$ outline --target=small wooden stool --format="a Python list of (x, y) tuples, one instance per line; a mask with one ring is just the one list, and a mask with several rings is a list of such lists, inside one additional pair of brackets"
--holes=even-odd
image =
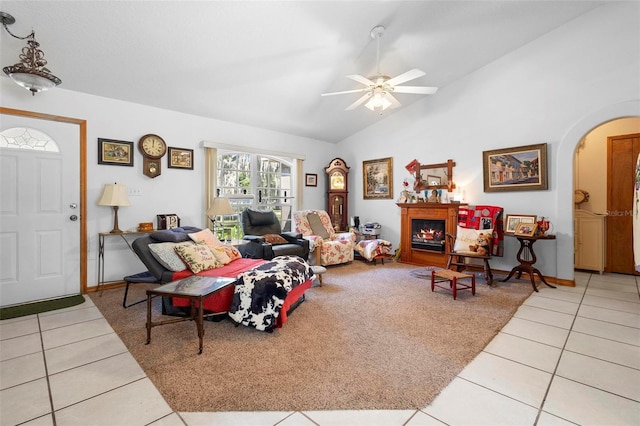
[[(437, 270), (432, 270), (431, 275), (431, 289), (433, 293), (435, 286), (444, 289), (451, 289), (454, 301), (456, 299), (458, 290), (471, 289), (473, 295), (475, 295), (475, 275), (470, 275), (446, 269), (439, 269)], [(459, 280), (471, 278), (471, 284), (460, 283)], [(449, 282), (448, 288), (438, 283)]]

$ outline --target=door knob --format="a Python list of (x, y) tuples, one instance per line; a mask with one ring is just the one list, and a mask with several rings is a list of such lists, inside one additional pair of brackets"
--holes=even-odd
[(76, 215), (71, 215), (70, 218), (71, 221), (76, 221), (78, 220), (78, 216)]

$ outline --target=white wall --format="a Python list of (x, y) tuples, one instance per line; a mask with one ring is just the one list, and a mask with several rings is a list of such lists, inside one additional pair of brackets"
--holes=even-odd
[[(640, 38), (640, 3), (614, 3), (600, 7), (484, 67), (451, 85), (440, 89), (436, 94), (406, 108), (340, 143), (341, 155), (351, 167), (350, 215), (360, 215), (362, 221), (377, 221), (383, 225), (383, 237), (398, 245), (400, 238), (400, 212), (394, 200), (363, 200), (361, 180), (363, 160), (392, 156), (394, 161), (394, 194), (400, 193), (402, 179), (409, 177), (403, 166), (414, 158), (423, 163), (439, 163), (451, 158), (456, 162), (453, 181), (464, 188), (467, 203), (503, 206), (506, 213), (534, 214), (550, 218), (556, 227), (557, 242), (537, 242), (538, 265), (545, 275), (573, 279), (572, 181), (573, 152), (581, 138), (600, 123), (621, 116), (640, 115)], [(539, 191), (484, 193), (483, 188), (482, 151), (539, 143), (548, 143), (549, 190)], [(505, 257), (491, 262), (496, 269), (509, 270), (515, 265), (515, 254), (519, 246), (515, 238), (505, 237)]]
[[(113, 226), (112, 209), (96, 205), (105, 183), (117, 182), (141, 190), (142, 195), (129, 197), (133, 206), (119, 208), (119, 227), (123, 230), (135, 230), (140, 222), (156, 222), (156, 214), (175, 213), (180, 216), (182, 225), (204, 226), (204, 156), (201, 141), (209, 141), (295, 153), (305, 155), (304, 172), (317, 173), (331, 160), (335, 145), (324, 142), (175, 112), (66, 90), (62, 87), (32, 96), (29, 92), (5, 78), (0, 78), (1, 105), (5, 107), (87, 120), (87, 205), (88, 269), (87, 286), (97, 286), (97, 264), (98, 232), (109, 232)], [(170, 147), (194, 149), (194, 170), (168, 169), (166, 157), (162, 159), (162, 174), (153, 180), (142, 174), (142, 157), (137, 148), (137, 139), (148, 133), (155, 133), (163, 137)], [(126, 275), (143, 271), (144, 267), (118, 237), (109, 237), (105, 242), (105, 280), (120, 280)], [(98, 137), (134, 142), (134, 167), (98, 165)], [(323, 187), (305, 187), (302, 194), (304, 209), (325, 205)]]

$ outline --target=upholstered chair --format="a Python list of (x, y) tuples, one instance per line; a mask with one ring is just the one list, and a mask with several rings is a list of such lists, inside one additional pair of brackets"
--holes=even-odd
[(297, 232), (282, 232), (280, 222), (274, 212), (270, 210), (266, 211), (247, 208), (241, 214), (241, 224), (244, 235), (243, 239), (260, 245), (260, 253), (257, 253), (258, 257), (269, 260), (277, 256), (290, 255), (294, 255), (299, 256), (305, 260), (308, 260), (310, 243)]
[(321, 266), (333, 265), (345, 263), (353, 261), (354, 257), (354, 248), (356, 240), (356, 235), (352, 232), (344, 232), (338, 233), (333, 229), (330, 218), (327, 212), (323, 210), (302, 210), (293, 213), (296, 230), (299, 233), (306, 239), (310, 241), (310, 259), (315, 259), (315, 264)]

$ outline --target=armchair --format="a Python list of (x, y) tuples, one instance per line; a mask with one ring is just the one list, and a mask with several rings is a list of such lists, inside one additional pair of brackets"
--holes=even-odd
[(336, 233), (332, 226), (330, 218), (327, 212), (322, 210), (304, 210), (300, 211), (296, 211), (293, 215), (297, 232), (301, 233), (304, 238), (310, 241), (310, 251), (315, 253), (315, 264), (319, 266), (333, 265), (350, 262), (354, 260), (354, 249), (356, 241), (356, 235), (352, 232), (346, 232)]
[(261, 248), (254, 255), (263, 259), (270, 260), (277, 256), (290, 255), (299, 256), (307, 262), (310, 250), (310, 243), (299, 234), (292, 232), (282, 232), (280, 223), (274, 211), (264, 211), (247, 208), (241, 214), (241, 224), (244, 235), (243, 239), (257, 244)]

